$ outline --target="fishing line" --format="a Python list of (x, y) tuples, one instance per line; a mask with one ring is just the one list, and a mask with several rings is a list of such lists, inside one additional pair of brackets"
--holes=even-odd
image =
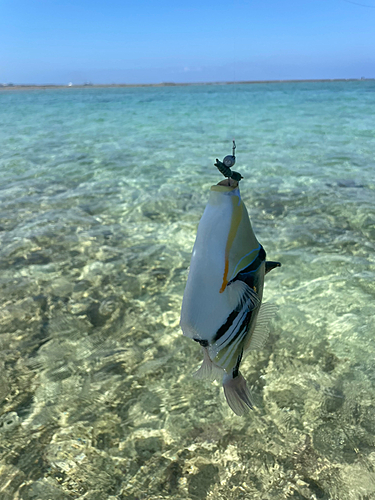
[(237, 95), (236, 80), (236, 69), (237, 64), (236, 51), (236, 33), (233, 37), (233, 77), (234, 93), (234, 97), (233, 116), (234, 114), (233, 121), (233, 129), (232, 134), (233, 138), (233, 142), (235, 141), (236, 129), (236, 120), (237, 116), (236, 99)]
[[(235, 164), (236, 160), (235, 152), (236, 148), (235, 136), (236, 128), (236, 100), (238, 88), (237, 90), (236, 85), (236, 46), (235, 35), (233, 38), (233, 55), (232, 59), (233, 67), (233, 78), (232, 82), (228, 81), (225, 82), (226, 85), (234, 85), (234, 90), (232, 91), (234, 98), (234, 103), (232, 106), (232, 114), (233, 118), (232, 133), (232, 155), (228, 155), (224, 158), (222, 162), (216, 158), (216, 163), (214, 164), (217, 168), (226, 178), (230, 178), (238, 182), (243, 178), (241, 174), (230, 169)], [(231, 99), (229, 96), (228, 103), (230, 104)]]
[[(234, 94), (233, 116), (233, 125), (232, 136), (233, 144), (235, 145), (236, 132), (237, 120), (237, 105), (236, 107), (237, 101), (237, 94), (238, 90), (236, 86), (236, 82), (237, 58), (237, 34), (236, 29), (235, 31), (232, 38), (233, 42), (233, 60), (232, 58), (233, 64), (233, 81), (234, 89), (233, 96)], [(234, 154), (234, 149), (233, 151), (233, 156)]]

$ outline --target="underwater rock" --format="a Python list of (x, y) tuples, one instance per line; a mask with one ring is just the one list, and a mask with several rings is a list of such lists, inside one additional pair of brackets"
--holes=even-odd
[(48, 304), (48, 300), (46, 296), (42, 294), (36, 296), (34, 296), (33, 299), (38, 305), (42, 314), (46, 313)]
[(74, 293), (83, 292), (89, 289), (92, 285), (92, 283), (88, 280), (81, 280), (77, 282), (76, 282), (74, 286), (73, 291)]
[(325, 410), (329, 413), (333, 413), (339, 410), (343, 405), (345, 399), (345, 395), (344, 394), (341, 390), (336, 388), (333, 388), (329, 390), (328, 389), (324, 405)]
[(174, 494), (178, 488), (179, 480), (182, 476), (182, 468), (180, 464), (176, 461), (172, 461), (167, 467), (164, 472), (164, 477), (161, 483), (161, 487), (169, 494)]
[(162, 448), (162, 442), (160, 438), (155, 436), (151, 437), (138, 439), (135, 442), (135, 449), (139, 457), (142, 461), (146, 461), (150, 459), (156, 452), (161, 452)]
[[(15, 466), (2, 463), (0, 470), (0, 485), (6, 485), (6, 487), (2, 486), (1, 490), (1, 500), (14, 500), (19, 489), (21, 485), (25, 484), (26, 477), (25, 474), (16, 467)], [(22, 500), (25, 498), (26, 497), (22, 497)]]
[(45, 265), (50, 263), (51, 262), (51, 258), (49, 256), (45, 255), (41, 252), (31, 252), (27, 257), (25, 261), (24, 265)]
[(93, 302), (86, 311), (87, 318), (94, 327), (100, 327), (104, 325), (108, 321), (109, 317), (110, 316), (101, 314), (100, 309), (101, 304), (98, 302)]
[(357, 458), (354, 441), (350, 437), (345, 429), (336, 422), (332, 421), (333, 422), (327, 422), (315, 429), (313, 433), (313, 444), (315, 449), (330, 460), (343, 461), (348, 463), (352, 463)]
[(13, 259), (8, 264), (17, 268), (21, 268), (25, 266), (31, 266), (38, 265), (40, 266), (49, 264), (52, 262), (50, 257), (40, 252), (32, 252), (24, 256), (18, 256)]
[(6, 432), (11, 430), (16, 427), (19, 423), (19, 418), (17, 413), (15, 412), (10, 412), (0, 417), (0, 432)]
[(214, 483), (218, 482), (219, 478), (219, 471), (218, 467), (211, 464), (205, 464), (200, 467), (198, 473), (189, 476), (188, 481), (188, 490), (192, 498), (201, 499), (206, 498), (208, 492), (211, 487)]
[(306, 434), (304, 442), (298, 446), (293, 458), (294, 466), (295, 470), (300, 474), (304, 481), (308, 486), (311, 493), (315, 494), (315, 497), (305, 497), (308, 498), (313, 498), (325, 500), (330, 500), (329, 492), (327, 486), (334, 480), (337, 470), (335, 467), (331, 467), (328, 461), (320, 456), (314, 448), (311, 437)]
[(339, 179), (335, 184), (331, 183), (327, 183), (325, 184), (329, 187), (335, 188), (337, 187), (344, 188), (365, 188), (364, 184), (363, 184), (352, 179)]
[(276, 403), (279, 408), (284, 408), (300, 410), (303, 406), (305, 401), (305, 395), (302, 387), (296, 384), (291, 384), (287, 387), (277, 386), (275, 383), (274, 386), (267, 389), (265, 392), (267, 399)]
[(118, 306), (118, 302), (116, 297), (106, 297), (100, 304), (99, 310), (98, 311), (100, 315), (105, 316), (111, 316), (117, 308)]
[(366, 430), (372, 435), (375, 435), (375, 406), (371, 405), (363, 410), (361, 421), (361, 426)]
[(43, 499), (50, 498), (54, 500), (71, 500), (72, 496), (71, 496), (70, 492), (66, 492), (62, 490), (60, 486), (57, 486), (54, 482), (53, 478), (49, 477), (45, 477), (37, 480), (31, 483), (27, 482), (22, 485), (19, 491), (20, 496), (18, 497), (24, 500), (28, 500)]
[(150, 271), (150, 275), (154, 277), (155, 277), (156, 281), (163, 283), (168, 277), (169, 276), (170, 270), (165, 268), (155, 268)]
[(10, 462), (25, 474), (28, 480), (38, 480), (41, 476), (46, 474), (49, 466), (43, 452), (45, 444), (50, 442), (51, 437), (53, 433), (52, 429), (44, 428), (41, 432), (33, 433), (24, 440), (21, 444), (18, 439), (14, 447)]

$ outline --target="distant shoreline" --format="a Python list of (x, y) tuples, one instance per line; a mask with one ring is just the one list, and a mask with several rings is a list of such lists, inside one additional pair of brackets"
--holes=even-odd
[(6, 84), (0, 85), (0, 90), (26, 90), (61, 89), (76, 89), (99, 88), (126, 88), (149, 87), (167, 87), (217, 85), (254, 84), (267, 84), (290, 83), (308, 83), (331, 82), (374, 81), (375, 78), (348, 78), (346, 79), (304, 79), (300, 80), (296, 79), (286, 80), (265, 80), (243, 81), (213, 82), (178, 83), (169, 82), (149, 84), (94, 84), (88, 83), (75, 85), (48, 84)]

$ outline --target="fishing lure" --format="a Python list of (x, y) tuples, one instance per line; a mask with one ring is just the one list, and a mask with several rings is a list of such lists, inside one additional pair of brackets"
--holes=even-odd
[(241, 174), (237, 172), (232, 171), (230, 167), (234, 166), (236, 159), (235, 155), (235, 151), (236, 147), (235, 140), (233, 140), (232, 155), (228, 155), (224, 158), (222, 162), (217, 159), (215, 165), (218, 169), (225, 177), (230, 178), (238, 182), (243, 178)]

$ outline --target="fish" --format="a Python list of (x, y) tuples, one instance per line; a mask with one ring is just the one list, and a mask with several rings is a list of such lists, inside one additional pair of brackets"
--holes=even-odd
[(201, 219), (199, 223), (181, 308), (180, 325), (184, 336), (192, 339), (201, 346), (203, 353), (203, 363), (195, 374), (196, 378), (216, 378), (221, 374), (224, 392), (227, 403), (234, 413), (240, 416), (254, 407), (246, 381), (239, 370), (245, 352), (252, 349), (259, 349), (264, 345), (269, 333), (269, 323), (278, 308), (274, 304), (262, 303), (264, 282), (265, 275), (273, 269), (282, 265), (278, 262), (266, 261), (266, 252), (255, 236), (246, 207), (242, 200), (238, 181), (228, 178), (211, 187), (209, 199)]

